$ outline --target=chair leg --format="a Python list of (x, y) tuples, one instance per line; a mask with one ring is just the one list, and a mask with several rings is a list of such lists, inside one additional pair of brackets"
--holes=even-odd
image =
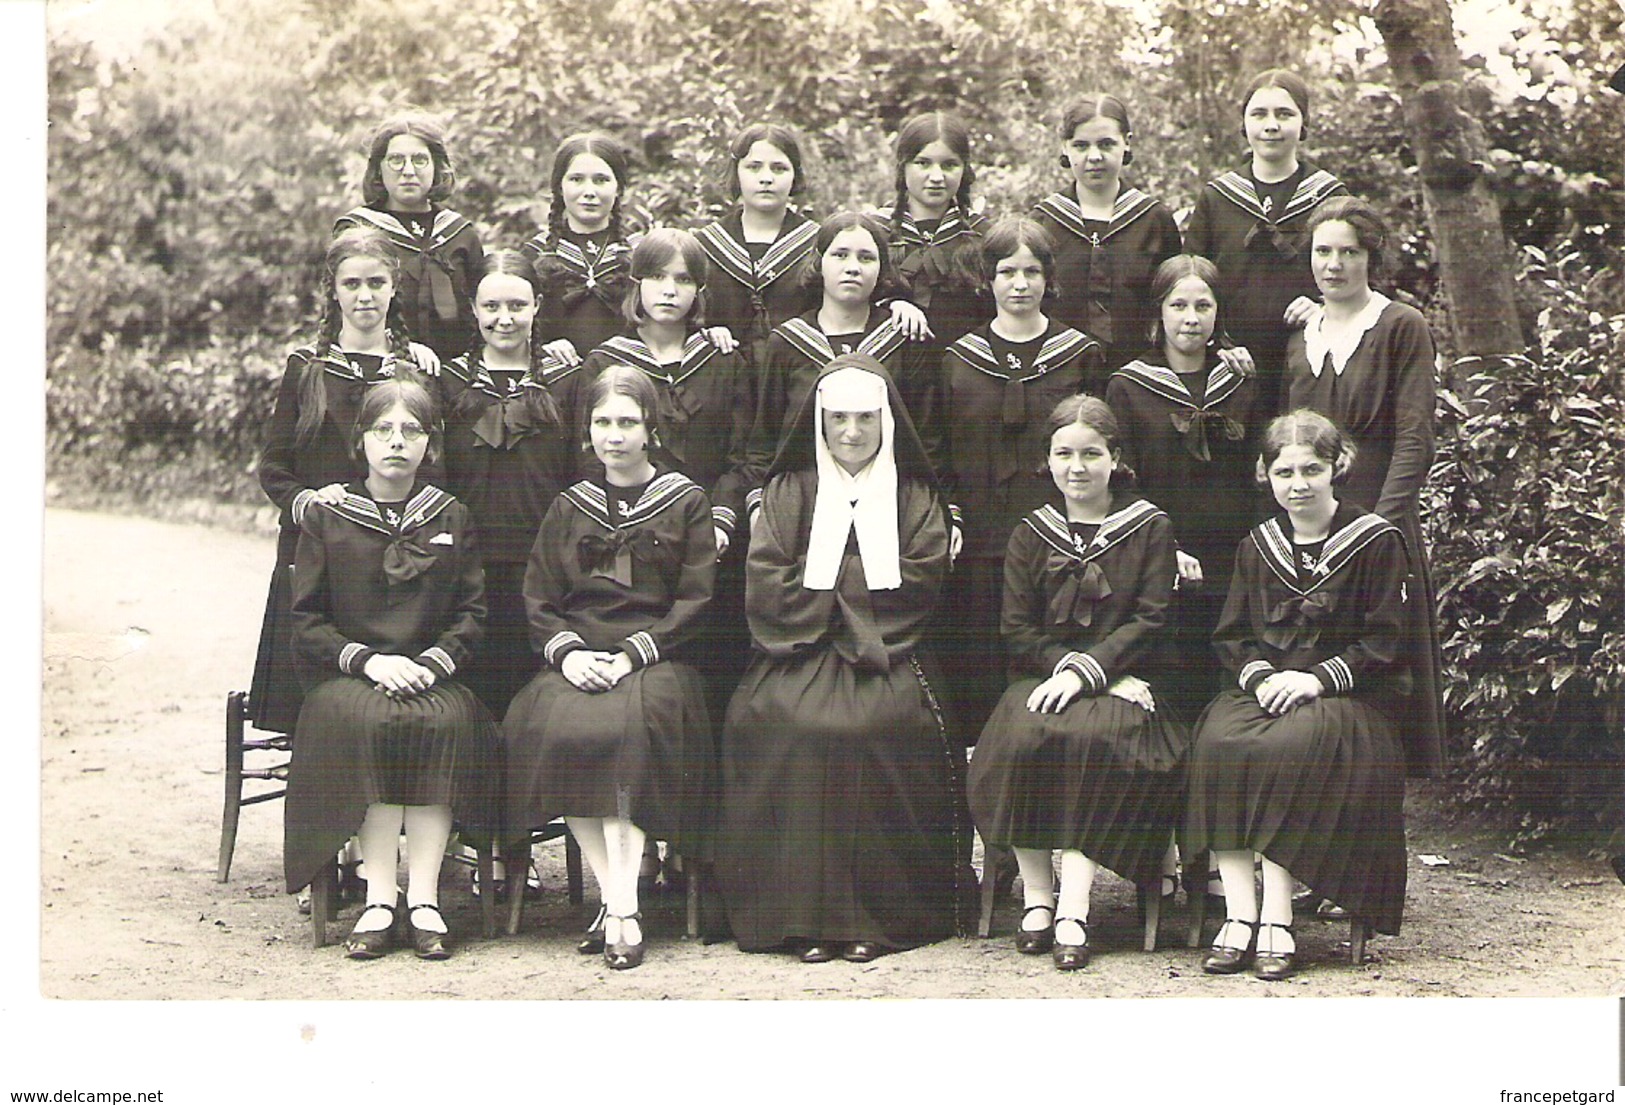
[(228, 693), (225, 712), (225, 750), (224, 797), (216, 881), (224, 884), (228, 880), (239, 823), (242, 800), (242, 775), (244, 763), (243, 737), (246, 714), (246, 693), (239, 691)]
[(699, 920), (701, 867), (697, 862), (684, 860), (686, 911), (686, 934), (689, 939), (696, 939), (699, 935)]
[(337, 889), (337, 869), (336, 860), (330, 859), (318, 870), (311, 883), (311, 904), (312, 946), (318, 949), (326, 945), (326, 928), (329, 917), (336, 905)]
[(525, 892), (528, 880), (528, 858), (530, 851), (530, 837), (526, 835), (522, 849), (515, 843), (513, 855), (527, 857), (523, 876), (516, 881), (512, 876), (512, 869), (517, 865), (513, 860), (509, 860), (510, 876), (508, 880), (508, 889), (509, 893), (507, 918), (505, 930), (507, 935), (516, 935), (519, 931), (525, 899)]
[(1350, 917), (1350, 934), (1351, 962), (1355, 967), (1364, 964), (1366, 941), (1371, 931), (1370, 926), (1360, 917)]
[[(481, 923), (483, 939), (489, 940), (493, 938), (495, 933), (494, 876), (493, 845), (491, 840), (483, 840), (476, 846), (477, 868), (481, 886), (484, 891), (480, 896)], [(523, 882), (521, 879), (521, 892), (519, 896), (522, 898)]]
[(1160, 918), (1162, 881), (1160, 877), (1149, 886), (1140, 886), (1139, 892), (1144, 902), (1144, 922), (1143, 951), (1154, 952), (1156, 948)]
[(578, 905), (584, 902), (584, 888), (582, 858), (579, 846), (573, 836), (566, 831), (565, 838), (568, 896), (570, 903)]
[(1009, 850), (1000, 845), (990, 844), (984, 841), (984, 852), (982, 876), (980, 886), (980, 908), (977, 931), (979, 937), (985, 938), (990, 935), (992, 915), (995, 903), (998, 866)]
[(1195, 948), (1201, 946), (1201, 936), (1206, 910), (1206, 891), (1207, 881), (1204, 868), (1201, 884), (1193, 894), (1187, 881), (1186, 888), (1188, 920), (1186, 939), (1186, 947)]

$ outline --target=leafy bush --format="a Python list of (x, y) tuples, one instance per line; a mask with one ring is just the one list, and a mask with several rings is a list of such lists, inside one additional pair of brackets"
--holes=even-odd
[(1625, 467), (1625, 417), (1620, 397), (1625, 341), (1625, 305), (1616, 274), (1588, 272), (1577, 252), (1551, 260), (1531, 248), (1522, 282), (1542, 299), (1538, 342), (1527, 358), (1488, 367), (1467, 377), (1473, 400), (1441, 393), (1438, 458), (1427, 491), (1433, 570), (1439, 586), (1447, 707), (1460, 746), (1453, 757), (1463, 802), (1520, 812), (1525, 836), (1541, 836), (1561, 823), (1593, 824), (1616, 805), (1625, 747), (1625, 615), (1620, 606), (1625, 587), (1619, 552)]

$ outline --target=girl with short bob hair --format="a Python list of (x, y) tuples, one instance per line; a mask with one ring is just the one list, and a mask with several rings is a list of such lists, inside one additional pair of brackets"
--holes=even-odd
[(564, 137), (554, 152), (548, 178), (550, 203), (547, 226), (522, 246), (542, 281), (543, 308), (537, 320), (537, 335), (551, 357), (569, 368), (578, 365), (589, 351), (624, 328), (621, 307), (629, 281), (627, 271), (631, 249), (621, 217), (631, 168), (624, 144), (602, 132), (581, 132)]
[(666, 839), (688, 859), (709, 860), (710, 820), (715, 804), (715, 746), (701, 677), (685, 660), (712, 592), (717, 554), (710, 505), (699, 485), (651, 458), (660, 430), (658, 393), (646, 373), (619, 363), (605, 368), (584, 394), (585, 435), (602, 468), (596, 476), (576, 482), (557, 497), (538, 530), (524, 583), (533, 647), (543, 660), (543, 670), (515, 697), (502, 724), (507, 748), (507, 829), (518, 834), (564, 815), (603, 893), (602, 906), (577, 949), (584, 954), (601, 954), (610, 969), (635, 969), (645, 957), (637, 877), (646, 839)]
[(420, 468), (440, 446), (437, 408), (427, 389), (414, 379), (382, 381), (361, 400), (350, 439), (368, 466), (365, 480), (345, 485), (341, 499), (313, 503), (302, 518), (293, 583), (294, 646), (307, 692), (301, 709), (286, 796), (284, 863), (289, 891), (305, 886), (353, 831), (358, 834), (366, 881), (366, 905), (345, 945), (350, 959), (375, 959), (390, 950), (396, 925), (398, 841), (404, 830), (408, 873), (406, 918), (418, 958), (447, 959), (446, 925), (438, 907), (438, 877), (454, 817), (469, 831), (491, 834), (497, 828), (499, 750), (494, 722), (477, 697), (457, 679), (478, 646), (484, 614), (483, 575), (469, 511), (446, 492), (419, 479)]
[(1294, 72), (1271, 68), (1255, 76), (1241, 98), (1242, 128), (1251, 155), (1245, 168), (1224, 173), (1203, 187), (1185, 231), (1184, 251), (1212, 259), (1219, 271), (1222, 286), (1216, 289), (1227, 307), (1228, 338), (1249, 350), (1257, 366), (1260, 410), (1281, 410), (1285, 346), (1291, 330), (1307, 319), (1317, 290), (1308, 263), (1307, 220), (1321, 203), (1348, 191), (1335, 176), (1303, 157), (1299, 149), (1306, 134), (1310, 102), (1308, 86)]
[[(1024, 879), (1025, 909), (1016, 948), (1027, 955), (1051, 951), (1056, 968), (1069, 971), (1087, 965), (1090, 892), (1096, 871), (1104, 865), (1155, 894), (1179, 818), (1187, 728), (1163, 706), (1161, 679), (1168, 666), (1166, 620), (1174, 575), (1174, 532), (1166, 514), (1134, 491), (1133, 473), (1122, 464), (1119, 426), (1110, 406), (1094, 396), (1064, 398), (1051, 413), (1047, 470), (1053, 490), (1049, 503), (1026, 515), (1008, 538), (1001, 626), (1010, 660), (1010, 683), (983, 730), (971, 764), (968, 787), (972, 812), (984, 842), (1012, 846)], [(1052, 849), (1061, 849), (1061, 891), (1058, 903), (1053, 884)]]
[(1048, 438), (1045, 418), (1060, 400), (1086, 391), (1097, 396), (1104, 384), (1101, 346), (1089, 337), (1049, 316), (1057, 260), (1054, 239), (1036, 219), (1012, 215), (993, 222), (982, 239), (978, 259), (986, 293), (996, 309), (994, 320), (968, 332), (946, 349), (939, 374), (945, 397), (939, 423), (946, 428), (947, 488), (953, 522), (952, 547), (957, 559), (945, 600), (941, 649), (962, 742), (973, 744), (1007, 684), (999, 658), (1003, 646), (999, 630), (1004, 558), (1010, 533), (1029, 512), (1044, 505), (1052, 496), (1045, 466)]
[(1060, 165), (1069, 172), (1068, 187), (1043, 199), (1033, 213), (1055, 240), (1058, 257), (1058, 299), (1052, 311), (1058, 319), (1102, 343), (1108, 369), (1117, 367), (1143, 352), (1148, 319), (1148, 284), (1157, 265), (1180, 250), (1179, 231), (1168, 206), (1122, 181), (1122, 170), (1133, 162), (1133, 130), (1124, 101), (1110, 93), (1092, 93), (1069, 104), (1059, 126)]
[(473, 321), (468, 306), (483, 250), (472, 221), (446, 206), (456, 187), (456, 175), (441, 122), (423, 113), (406, 113), (386, 119), (372, 135), (363, 183), (363, 204), (342, 215), (333, 226), (335, 234), (352, 227), (369, 226), (386, 236), (400, 263), (397, 293), (403, 318), (411, 336), (425, 342), (435, 355), (434, 366), (466, 351)]
[(890, 209), (881, 213), (888, 223), (893, 265), (912, 302), (924, 312), (935, 342), (944, 347), (989, 316), (989, 304), (977, 294), (982, 282), (974, 278), (972, 256), (988, 219), (972, 207), (971, 193), (976, 171), (971, 163), (970, 131), (963, 119), (951, 112), (933, 111), (909, 117), (899, 127), (896, 140), (896, 194)]
[[(1259, 466), (1281, 511), (1244, 538), (1213, 645), (1234, 685), (1212, 701), (1198, 722), (1189, 766), (1182, 850), (1213, 852), (1224, 887), (1227, 917), (1202, 965), (1207, 974), (1236, 974), (1248, 967), (1265, 980), (1287, 979), (1297, 968), (1292, 898), (1294, 877), (1382, 933), (1399, 932), (1406, 880), (1403, 804), (1406, 756), (1398, 725), (1409, 680), (1404, 641), (1409, 593), (1405, 539), (1392, 523), (1342, 499), (1359, 451), (1345, 433), (1320, 413), (1300, 408), (1269, 423)], [(1254, 857), (1262, 862), (1262, 902), (1255, 891)]]

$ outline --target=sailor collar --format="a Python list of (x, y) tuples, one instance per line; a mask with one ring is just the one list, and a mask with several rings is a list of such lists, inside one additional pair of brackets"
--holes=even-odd
[(1158, 517), (1166, 517), (1166, 513), (1145, 499), (1135, 498), (1114, 510), (1103, 520), (1090, 544), (1080, 552), (1073, 543), (1070, 525), (1064, 513), (1051, 503), (1027, 514), (1023, 520), (1047, 545), (1065, 557), (1082, 562), (1094, 560)]

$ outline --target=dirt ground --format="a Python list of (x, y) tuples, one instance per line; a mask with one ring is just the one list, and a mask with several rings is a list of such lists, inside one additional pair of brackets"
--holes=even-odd
[[(545, 898), (528, 910), (519, 936), (482, 940), (465, 869), (448, 864), (444, 902), (459, 947), (452, 961), (433, 965), (400, 953), (370, 965), (348, 962), (336, 944), (313, 951), (307, 922), (281, 888), (279, 803), (246, 808), (229, 883), (214, 880), (223, 766), (223, 696), (248, 681), (273, 550), (271, 533), (52, 509), (45, 516), (43, 731), (40, 744), (41, 790), (39, 994), (48, 999), (660, 999), (1422, 997), (1607, 997), (1625, 994), (1625, 890), (1598, 859), (1552, 851), (1508, 856), (1502, 835), (1445, 821), (1430, 790), (1416, 790), (1409, 801), (1410, 884), (1403, 932), (1371, 941), (1364, 965), (1348, 964), (1346, 924), (1299, 922), (1299, 943), (1308, 968), (1286, 984), (1204, 976), (1183, 939), (1183, 904), (1164, 923), (1157, 952), (1139, 951), (1132, 887), (1106, 874), (1097, 886), (1090, 969), (1062, 976), (1043, 958), (1018, 956), (1010, 942), (1020, 902), (1001, 899), (992, 940), (956, 939), (861, 966), (839, 962), (811, 968), (781, 955), (744, 955), (731, 945), (683, 940), (680, 902), (665, 896), (647, 905), (648, 961), (635, 972), (612, 972), (572, 948), (590, 910), (566, 902), (561, 847), (540, 848)], [(348, 906), (329, 930), (340, 941), (357, 910)]]

